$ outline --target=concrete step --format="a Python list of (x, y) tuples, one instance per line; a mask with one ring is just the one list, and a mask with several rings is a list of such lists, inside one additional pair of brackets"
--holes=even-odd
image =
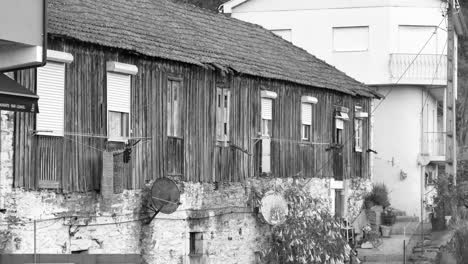
[(382, 253), (381, 255), (363, 256), (358, 256), (362, 263), (389, 263), (396, 262), (401, 264), (403, 262), (402, 260), (403, 256), (400, 254), (394, 254), (390, 255)]
[(419, 217), (413, 216), (401, 216), (397, 215), (396, 218), (396, 222), (419, 222)]

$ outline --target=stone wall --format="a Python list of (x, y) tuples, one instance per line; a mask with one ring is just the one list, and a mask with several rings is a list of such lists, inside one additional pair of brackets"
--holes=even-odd
[[(271, 227), (263, 222), (256, 212), (257, 203), (254, 197), (257, 190), (274, 190), (292, 184), (305, 185), (313, 195), (323, 200), (323, 207), (333, 209), (334, 193), (330, 179), (253, 179), (245, 183), (221, 184), (180, 183), (181, 197), (181, 204), (176, 212), (170, 215), (158, 214), (152, 222), (146, 223), (149, 214), (145, 208), (148, 190), (125, 191), (119, 194), (102, 195), (94, 193), (80, 193), (60, 194), (50, 191), (28, 191), (11, 188), (13, 171), (12, 164), (13, 152), (12, 148), (13, 124), (11, 115), (3, 111), (1, 116), (2, 124), (0, 187), (4, 210), (0, 214), (0, 253), (32, 253), (34, 249), (34, 237), (36, 237), (37, 254), (52, 253), (70, 253), (84, 251), (90, 254), (108, 253), (131, 254), (142, 254), (148, 264), (159, 263), (257, 263), (258, 253), (266, 245), (265, 240), (269, 234)], [(350, 220), (359, 212), (362, 205), (362, 194), (370, 183), (366, 180), (345, 181), (345, 201)], [(201, 254), (190, 254), (190, 232), (195, 232), (200, 239), (198, 245)], [(36, 236), (34, 235), (34, 220), (36, 220)]]
[[(292, 183), (293, 179), (279, 180), (263, 180), (251, 180), (245, 184), (233, 184), (216, 186), (212, 184), (186, 183), (181, 186), (181, 200), (182, 204), (176, 212), (170, 215), (158, 214), (150, 224), (145, 224), (142, 219), (148, 215), (142, 214), (145, 191), (128, 191), (105, 198), (97, 194), (57, 194), (49, 191), (33, 192), (16, 189), (8, 193), (5, 200), (7, 211), (3, 216), (0, 249), (0, 253), (32, 253), (34, 249), (34, 227), (33, 220), (36, 219), (37, 232), (36, 237), (38, 253), (69, 253), (84, 250), (91, 254), (98, 253), (117, 253), (142, 254), (148, 263), (200, 263), (196, 261), (202, 259), (206, 263), (256, 263), (256, 252), (261, 250), (271, 228), (257, 217), (252, 206), (252, 191), (256, 188), (269, 188)], [(323, 199), (325, 208), (331, 205), (329, 179), (312, 179), (307, 186), (313, 195)], [(189, 239), (191, 231), (202, 234), (202, 256), (189, 256), (190, 250)], [(354, 191), (348, 190), (349, 197), (353, 197)], [(357, 208), (347, 208), (355, 212)], [(350, 206), (357, 206), (358, 202)]]

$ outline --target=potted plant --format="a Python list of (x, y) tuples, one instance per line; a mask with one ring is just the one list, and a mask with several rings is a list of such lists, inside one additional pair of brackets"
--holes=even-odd
[(395, 210), (391, 207), (386, 207), (382, 213), (381, 218), (382, 216), (382, 224), (387, 226), (391, 226), (395, 224), (396, 219), (396, 215)]

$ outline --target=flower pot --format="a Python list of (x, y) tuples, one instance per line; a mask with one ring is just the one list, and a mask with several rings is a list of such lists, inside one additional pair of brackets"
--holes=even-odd
[(385, 225), (389, 226), (394, 225), (396, 220), (396, 216), (394, 215), (382, 215), (382, 224)]
[(391, 236), (392, 226), (381, 225), (382, 238), (383, 237), (389, 237)]

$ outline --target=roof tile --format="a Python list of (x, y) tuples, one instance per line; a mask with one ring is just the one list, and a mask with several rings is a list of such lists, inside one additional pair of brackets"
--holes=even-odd
[(49, 0), (48, 15), (49, 34), (65, 36), (100, 45), (130, 50), (145, 55), (200, 65), (215, 65), (221, 68), (234, 70), (244, 74), (287, 81), (314, 87), (329, 89), (353, 95), (373, 97), (377, 95), (372, 89), (357, 81), (323, 61), (277, 36), (260, 26), (210, 12), (190, 5), (173, 3), (167, 0)]

